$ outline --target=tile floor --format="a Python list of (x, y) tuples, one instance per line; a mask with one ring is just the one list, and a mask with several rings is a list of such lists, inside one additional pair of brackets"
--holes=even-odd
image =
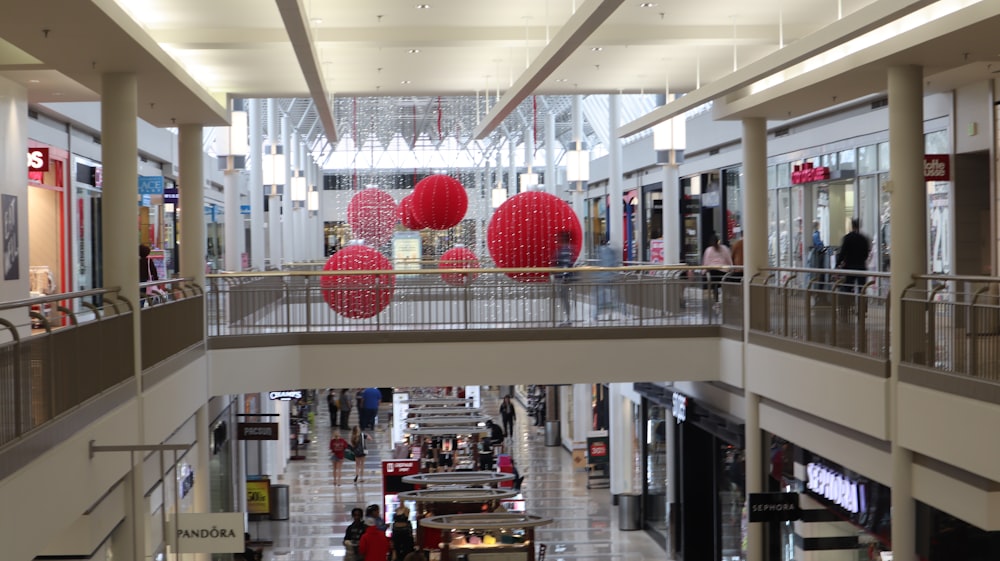
[[(528, 513), (551, 517), (555, 523), (539, 529), (536, 534), (537, 541), (548, 545), (546, 560), (587, 561), (621, 560), (634, 561), (665, 561), (667, 557), (663, 549), (643, 531), (618, 531), (617, 509), (612, 506), (608, 489), (586, 489), (586, 472), (572, 468), (571, 454), (561, 447), (545, 447), (542, 428), (529, 426), (532, 420), (519, 405), (513, 454), (521, 473), (526, 476), (522, 489)], [(365, 484), (352, 485), (353, 468), (345, 465), (345, 484), (334, 487), (327, 449), (330, 433), (328, 414), (324, 405), (318, 413), (313, 445), (306, 451), (306, 460), (290, 462), (286, 473), (276, 483), (288, 483), (290, 488), (290, 520), (252, 523), (250, 529), (255, 537), (271, 537), (273, 545), (264, 548), (264, 561), (314, 561), (343, 559), (345, 554), (342, 539), (353, 508), (381, 502), (380, 464), (383, 457), (388, 457), (388, 409), (384, 403), (373, 449), (367, 457)], [(497, 411), (497, 391), (483, 390), (483, 409), (488, 412)]]

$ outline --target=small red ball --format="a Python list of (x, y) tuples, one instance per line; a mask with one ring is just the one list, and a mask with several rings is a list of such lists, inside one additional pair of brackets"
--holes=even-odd
[(397, 218), (397, 206), (391, 195), (383, 190), (375, 188), (367, 188), (355, 194), (351, 199), (346, 209), (347, 221), (350, 226), (354, 238), (363, 240), (372, 247), (379, 247), (385, 244), (391, 239)]
[[(495, 212), (489, 223), (487, 231), (487, 247), (496, 265), (501, 268), (554, 267), (554, 259), (559, 247), (559, 239), (562, 232), (568, 232), (574, 262), (580, 253), (582, 242), (582, 231), (576, 214), (566, 202), (551, 194), (539, 191), (529, 191), (518, 194), (504, 202)], [(523, 282), (545, 282), (550, 276), (546, 273), (510, 273), (510, 277)]]
[[(323, 276), (320, 283), (323, 297), (332, 310), (347, 318), (356, 319), (371, 318), (385, 309), (391, 301), (394, 291), (395, 275), (366, 274), (364, 275), (335, 275)], [(324, 266), (323, 271), (392, 271), (392, 265), (388, 259), (376, 250), (364, 245), (348, 245), (330, 257)]]
[[(439, 259), (438, 267), (441, 269), (476, 269), (480, 268), (480, 263), (476, 254), (464, 246), (456, 246), (443, 253)], [(448, 273), (443, 273), (441, 276), (443, 281), (449, 285), (458, 286), (462, 286), (475, 280), (478, 274)]]
[(415, 214), (414, 214), (412, 194), (403, 198), (399, 205), (399, 214), (402, 225), (409, 230), (420, 230), (424, 228), (424, 225), (417, 220)]
[(414, 188), (412, 205), (415, 219), (425, 227), (437, 230), (444, 230), (455, 226), (464, 218), (468, 205), (468, 198), (461, 182), (449, 176), (443, 175), (431, 175), (421, 180)]

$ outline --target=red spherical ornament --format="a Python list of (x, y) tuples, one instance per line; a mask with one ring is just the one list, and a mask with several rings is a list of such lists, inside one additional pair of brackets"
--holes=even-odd
[[(353, 319), (371, 318), (386, 308), (390, 302), (394, 292), (395, 276), (387, 275), (367, 274), (363, 275), (337, 275), (325, 276), (321, 278), (322, 295), (329, 307), (342, 316)], [(329, 271), (392, 271), (391, 261), (373, 248), (363, 245), (348, 245), (331, 256), (322, 269)]]
[(457, 179), (444, 175), (431, 175), (418, 182), (414, 189), (412, 205), (415, 219), (425, 227), (437, 230), (442, 230), (450, 228), (456, 225), (464, 218), (468, 204), (468, 200), (464, 187)]
[(423, 224), (418, 221), (417, 220), (414, 213), (412, 194), (402, 199), (399, 205), (399, 214), (403, 226), (410, 230), (420, 230), (424, 228)]
[(355, 238), (364, 240), (368, 245), (379, 247), (385, 244), (391, 239), (397, 216), (397, 205), (390, 194), (380, 189), (374, 188), (368, 188), (359, 192), (352, 197), (347, 207), (347, 221)]
[[(475, 253), (463, 246), (456, 246), (446, 251), (439, 259), (438, 267), (441, 269), (476, 269), (480, 268), (480, 263)], [(473, 281), (479, 274), (447, 273), (441, 275), (443, 281), (448, 284), (455, 286), (462, 286)]]
[[(504, 202), (495, 212), (489, 223), (487, 233), (487, 244), (489, 252), (497, 266), (503, 268), (552, 267), (558, 249), (561, 232), (569, 232), (574, 262), (579, 255), (582, 242), (582, 231), (576, 214), (567, 203), (555, 196), (541, 191), (530, 191), (518, 194)], [(546, 282), (550, 276), (546, 273), (510, 273), (510, 277), (523, 282)]]

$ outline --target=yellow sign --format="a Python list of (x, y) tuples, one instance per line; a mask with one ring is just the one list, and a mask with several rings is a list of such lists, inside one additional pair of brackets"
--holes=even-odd
[(268, 479), (252, 480), (246, 482), (247, 504), (247, 512), (250, 514), (268, 514), (270, 511), (269, 497), (270, 483)]

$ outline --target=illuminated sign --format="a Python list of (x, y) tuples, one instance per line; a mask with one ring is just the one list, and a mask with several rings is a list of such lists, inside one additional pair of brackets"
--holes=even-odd
[(687, 397), (678, 393), (673, 393), (672, 398), (672, 415), (678, 423), (686, 421), (687, 401)]
[(49, 170), (49, 148), (29, 148), (27, 155), (27, 166), (29, 171), (40, 171), (44, 172)]
[(282, 400), (286, 401), (291, 400), (297, 400), (302, 398), (302, 392), (299, 390), (289, 390), (287, 391), (273, 391), (268, 393), (270, 400)]
[(852, 514), (857, 514), (864, 509), (863, 486), (846, 476), (818, 462), (812, 462), (807, 465), (807, 489), (812, 492), (834, 503)]
[(797, 184), (830, 179), (830, 168), (826, 166), (814, 167), (812, 163), (806, 163), (793, 166), (792, 179), (792, 184)]

